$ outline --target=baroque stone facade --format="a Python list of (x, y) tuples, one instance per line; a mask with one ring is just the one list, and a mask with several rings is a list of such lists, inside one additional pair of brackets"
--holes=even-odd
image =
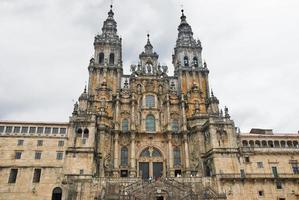
[(209, 71), (206, 63), (202, 61), (202, 47), (200, 41), (194, 39), (191, 27), (187, 22), (183, 10), (178, 28), (178, 35), (173, 56), (174, 76), (167, 75), (168, 67), (159, 64), (159, 55), (154, 51), (148, 34), (147, 42), (139, 56), (139, 62), (130, 66), (131, 74), (127, 75), (123, 74), (122, 49), (122, 40), (117, 34), (117, 24), (111, 7), (102, 29), (102, 34), (96, 36), (94, 42), (94, 56), (88, 65), (89, 77), (88, 86), (81, 95), (75, 105), (69, 123), (41, 123), (0, 121), (0, 199), (56, 200), (145, 199), (173, 200), (186, 199), (228, 199), (235, 200), (244, 199), (291, 200), (299, 199), (299, 170), (298, 166), (299, 138), (297, 134), (273, 134), (271, 130), (252, 129), (250, 133), (240, 134), (230, 117), (227, 107), (223, 111), (219, 109), (219, 102), (209, 87), (208, 75)]

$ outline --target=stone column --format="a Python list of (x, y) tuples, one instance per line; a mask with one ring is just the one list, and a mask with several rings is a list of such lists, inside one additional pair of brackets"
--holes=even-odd
[(135, 151), (136, 153), (135, 144), (135, 134), (133, 131), (131, 134), (131, 149), (130, 164), (130, 177), (136, 177), (136, 155)]
[(190, 168), (189, 153), (189, 149), (188, 144), (187, 133), (185, 132), (183, 136), (184, 147), (185, 155), (185, 166), (186, 176), (190, 176), (191, 172), (190, 174)]
[(182, 93), (181, 99), (181, 103), (182, 117), (183, 126), (182, 127), (182, 131), (186, 131), (187, 129), (186, 113), (185, 110), (185, 102), (183, 94)]
[(119, 133), (117, 132), (115, 133), (114, 142), (114, 170), (113, 175), (116, 177), (118, 177), (119, 173)]
[(131, 115), (131, 120), (130, 127), (131, 131), (135, 131), (136, 130), (135, 119), (135, 93), (132, 93), (132, 100)]
[(170, 177), (174, 177), (174, 170), (173, 166), (174, 168), (173, 164), (174, 160), (173, 162), (173, 155), (172, 140), (171, 142), (172, 138), (172, 135), (169, 131), (168, 136), (168, 149), (169, 159), (168, 157), (169, 161), (169, 175)]
[(119, 117), (119, 93), (117, 93), (116, 100), (115, 115), (115, 119), (117, 123), (116, 124), (115, 130), (116, 128), (116, 130), (120, 130), (120, 126), (121, 128), (120, 124), (121, 124)]
[(167, 105), (167, 125), (168, 123), (167, 130), (170, 131), (171, 131), (171, 126), (170, 111), (170, 104), (169, 99), (169, 95), (168, 93), (166, 97)]

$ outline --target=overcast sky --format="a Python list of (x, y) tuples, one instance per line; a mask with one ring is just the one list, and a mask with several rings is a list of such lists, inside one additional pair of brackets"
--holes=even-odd
[[(114, 0), (114, 6), (115, 18), (118, 23), (118, 33), (123, 39), (123, 55), (125, 72), (128, 73), (130, 64), (137, 62), (139, 54), (145, 45), (147, 32), (151, 33), (151, 41), (156, 51), (160, 56), (160, 64), (168, 64), (172, 75), (171, 57), (177, 35), (177, 27), (180, 21), (180, 5), (183, 4), (188, 23), (192, 26), (195, 38), (199, 38), (203, 46), (203, 57), (207, 62), (210, 72), (210, 84), (219, 100), (222, 106), (227, 105), (236, 124), (244, 133), (254, 127), (267, 128), (273, 128), (275, 132), (291, 133), (299, 131), (299, 86), (298, 82), (299, 70), (299, 0), (169, 0)], [(93, 42), (95, 34), (100, 31), (109, 9), (110, 0), (0, 0), (0, 120), (53, 121), (67, 122), (73, 108), (73, 101), (77, 99), (82, 92), (88, 79), (87, 67), (93, 52)]]

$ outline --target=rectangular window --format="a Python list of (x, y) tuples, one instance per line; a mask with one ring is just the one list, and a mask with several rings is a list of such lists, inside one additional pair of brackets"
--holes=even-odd
[(241, 168), (240, 173), (241, 178), (245, 178), (245, 172), (243, 168), (242, 170)]
[(63, 158), (63, 152), (57, 152), (56, 159), (57, 160), (62, 160)]
[(60, 147), (64, 146), (64, 142), (65, 141), (61, 140), (59, 141), (58, 142), (58, 146)]
[(277, 168), (278, 167), (274, 166), (272, 168), (272, 173), (274, 177), (278, 177), (278, 173)]
[(150, 108), (155, 106), (155, 97), (152, 95), (147, 95), (146, 98), (146, 107)]
[(43, 133), (44, 129), (43, 127), (38, 127), (37, 129), (37, 133)]
[(45, 133), (48, 134), (52, 133), (51, 132), (51, 127), (46, 127), (45, 129)]
[(21, 132), (22, 133), (28, 133), (28, 127), (22, 127)]
[(33, 179), (33, 183), (39, 183), (40, 182), (41, 174), (41, 169), (34, 169)]
[(14, 131), (12, 132), (16, 133), (20, 133), (21, 127), (17, 126), (15, 126), (14, 129)]
[(278, 181), (280, 180), (276, 181), (276, 188), (278, 189), (282, 189), (283, 188), (282, 181)]
[(23, 146), (24, 140), (18, 140), (17, 145), (19, 146)]
[(299, 172), (298, 163), (292, 163), (292, 169), (294, 174), (299, 174)]
[(53, 134), (57, 134), (59, 130), (59, 128), (53, 128), (52, 132)]
[(37, 146), (43, 146), (43, 140), (37, 140)]
[(257, 162), (257, 167), (259, 168), (263, 168), (263, 162)]
[(245, 156), (245, 163), (250, 163), (250, 159), (249, 156)]
[(60, 128), (60, 134), (65, 134), (66, 132), (66, 128)]
[(80, 173), (79, 171), (80, 175), (82, 175), (84, 174), (84, 170), (82, 169), (80, 169)]
[(41, 158), (42, 152), (40, 151), (36, 151), (35, 154), (35, 160), (40, 160)]
[(18, 172), (18, 169), (11, 169), (8, 181), (8, 183), (16, 183), (17, 176)]
[(4, 132), (8, 133), (12, 133), (12, 126), (7, 126), (6, 129), (6, 131)]
[(21, 159), (22, 153), (21, 151), (16, 151), (15, 154), (15, 159)]
[(36, 127), (30, 127), (29, 129), (29, 133), (33, 134), (34, 133), (36, 132)]
[(0, 133), (3, 133), (4, 131), (4, 126), (0, 126)]

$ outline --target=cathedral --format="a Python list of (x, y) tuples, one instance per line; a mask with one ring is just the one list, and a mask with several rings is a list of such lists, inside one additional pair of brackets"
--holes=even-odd
[(219, 101), (209, 87), (209, 71), (207, 63), (203, 62), (201, 41), (195, 39), (191, 28), (182, 9), (172, 60), (174, 75), (168, 75), (168, 66), (160, 65), (159, 55), (155, 52), (148, 34), (144, 49), (139, 55), (139, 62), (130, 65), (130, 74), (124, 74), (122, 51), (122, 40), (117, 33), (117, 24), (112, 6), (104, 23), (101, 34), (96, 35), (94, 39), (94, 54), (86, 69), (89, 73), (88, 85), (75, 103), (69, 122), (63, 123), (12, 121), (0, 121), (0, 200), (179, 200), (254, 200), (258, 199), (269, 200), (299, 200), (299, 134), (289, 134), (274, 133), (271, 129), (253, 129), (248, 133), (241, 133), (232, 120), (226, 107), (222, 111), (219, 107)]

